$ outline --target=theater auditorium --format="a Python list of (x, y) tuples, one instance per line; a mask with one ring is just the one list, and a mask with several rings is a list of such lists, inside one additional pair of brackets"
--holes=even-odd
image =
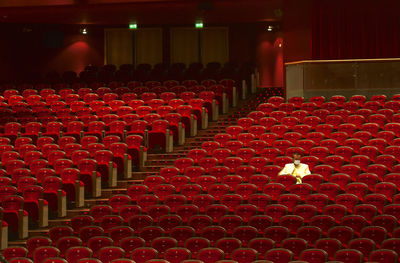
[(398, 263), (400, 259), (400, 0), (40, 0), (0, 0), (0, 262), (11, 263), (360, 263)]

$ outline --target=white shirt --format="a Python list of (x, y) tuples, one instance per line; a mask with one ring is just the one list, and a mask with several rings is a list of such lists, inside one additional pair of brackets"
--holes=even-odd
[(294, 163), (287, 163), (284, 168), (280, 171), (278, 175), (288, 174), (291, 175), (295, 176), (297, 180), (297, 183), (301, 183), (301, 178), (302, 178), (306, 175), (312, 174), (311, 173), (307, 164), (300, 163), (299, 165), (295, 166)]

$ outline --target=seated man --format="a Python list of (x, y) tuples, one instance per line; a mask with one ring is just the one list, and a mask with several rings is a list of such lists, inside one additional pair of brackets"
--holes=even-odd
[(306, 175), (312, 174), (311, 173), (307, 164), (300, 163), (301, 155), (300, 153), (294, 153), (293, 158), (294, 159), (293, 163), (289, 163), (285, 165), (285, 166), (279, 173), (279, 175), (287, 174), (295, 176), (296, 180), (296, 183), (302, 183), (302, 178)]

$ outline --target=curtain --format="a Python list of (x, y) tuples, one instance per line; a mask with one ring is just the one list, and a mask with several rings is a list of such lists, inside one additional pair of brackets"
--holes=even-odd
[(170, 32), (171, 46), (171, 63), (180, 62), (185, 63), (188, 65), (194, 62), (200, 62), (205, 65), (210, 62), (218, 62), (223, 64), (229, 61), (229, 36), (227, 27), (208, 27), (200, 29), (192, 28), (180, 28), (172, 28)]
[(105, 29), (105, 64), (113, 64), (118, 67), (122, 64), (132, 64), (133, 56), (133, 48), (132, 31), (128, 29)]
[(312, 59), (354, 59), (377, 58), (400, 57), (400, 0), (330, 0), (314, 0), (312, 14)]
[(199, 31), (192, 28), (176, 27), (178, 28), (171, 28), (170, 33), (171, 63), (184, 63), (189, 66), (192, 63), (199, 61), (199, 43), (198, 39), (199, 35)]
[(228, 28), (224, 27), (212, 27), (208, 28), (201, 29), (201, 62), (205, 65), (211, 62), (218, 62), (223, 64), (229, 61), (229, 47)]
[(146, 63), (150, 64), (154, 66), (155, 64), (163, 62), (163, 37), (161, 28), (145, 28), (143, 29), (139, 29), (135, 30), (134, 34), (135, 42), (135, 64), (137, 65), (142, 63)]

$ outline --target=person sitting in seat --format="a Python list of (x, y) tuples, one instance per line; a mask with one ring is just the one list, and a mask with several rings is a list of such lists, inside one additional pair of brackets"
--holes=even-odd
[(294, 176), (296, 179), (296, 183), (298, 184), (302, 183), (302, 178), (306, 175), (312, 174), (311, 173), (307, 164), (300, 163), (301, 155), (300, 153), (294, 153), (293, 156), (293, 163), (289, 163), (285, 165), (283, 169), (280, 171), (278, 175), (288, 174)]

